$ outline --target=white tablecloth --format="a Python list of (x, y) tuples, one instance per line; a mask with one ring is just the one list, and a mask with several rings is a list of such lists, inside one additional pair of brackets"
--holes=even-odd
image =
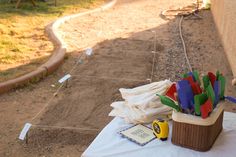
[[(154, 140), (144, 146), (140, 146), (132, 142), (127, 139), (120, 136), (117, 132), (118, 132), (132, 125), (127, 124), (120, 118), (114, 118), (101, 132), (82, 155), (82, 157), (223, 157), (236, 157), (236, 114), (227, 112), (225, 112), (224, 117), (223, 125), (223, 129), (213, 146), (209, 151), (205, 152), (200, 152), (178, 146), (171, 144), (171, 134), (166, 142), (161, 141), (157, 139)], [(170, 134), (171, 132), (172, 126), (171, 122), (169, 123), (170, 129)]]

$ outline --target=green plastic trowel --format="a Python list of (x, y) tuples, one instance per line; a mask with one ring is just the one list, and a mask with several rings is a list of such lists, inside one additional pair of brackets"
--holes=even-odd
[(180, 107), (177, 105), (176, 104), (174, 101), (169, 98), (168, 97), (157, 94), (156, 95), (160, 97), (161, 101), (164, 105), (168, 106), (174, 109), (178, 112), (180, 111)]

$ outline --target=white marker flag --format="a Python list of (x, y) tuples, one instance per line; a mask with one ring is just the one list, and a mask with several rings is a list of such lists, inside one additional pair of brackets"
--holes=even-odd
[(27, 133), (32, 125), (33, 124), (27, 123), (26, 123), (19, 136), (20, 141), (21, 140), (24, 140)]
[(68, 74), (63, 77), (57, 82), (62, 83), (64, 82), (70, 78), (72, 77), (70, 76), (72, 75)]
[(87, 56), (91, 56), (93, 53), (93, 49), (91, 48), (86, 49), (86, 52), (85, 52)]

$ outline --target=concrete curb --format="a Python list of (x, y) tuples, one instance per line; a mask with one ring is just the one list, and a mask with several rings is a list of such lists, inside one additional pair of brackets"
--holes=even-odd
[(52, 73), (63, 63), (66, 52), (67, 46), (64, 42), (58, 31), (58, 28), (67, 21), (82, 16), (106, 10), (112, 7), (116, 4), (117, 0), (111, 0), (111, 1), (100, 7), (89, 11), (67, 16), (60, 18), (47, 26), (46, 31), (49, 36), (50, 40), (53, 42), (55, 49), (53, 54), (48, 61), (39, 67), (35, 70), (29, 73), (14, 79), (13, 79), (3, 82), (0, 83), (0, 94), (2, 94), (16, 88), (24, 86), (28, 84), (29, 83), (37, 82), (42, 79), (46, 77), (48, 75)]

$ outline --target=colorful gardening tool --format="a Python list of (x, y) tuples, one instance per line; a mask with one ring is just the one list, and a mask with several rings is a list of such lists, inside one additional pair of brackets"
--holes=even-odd
[(176, 104), (174, 101), (169, 98), (168, 97), (157, 94), (157, 96), (159, 96), (161, 100), (162, 103), (174, 109), (178, 112), (180, 111), (180, 107), (177, 105)]
[(192, 77), (194, 81), (196, 81), (194, 77), (194, 74), (191, 72), (190, 71), (187, 75)]
[(200, 108), (201, 112), (201, 117), (204, 119), (208, 117), (210, 113), (211, 111), (212, 113), (212, 102), (210, 98), (208, 98), (208, 99), (203, 105), (202, 104)]
[(220, 99), (220, 85), (218, 80), (214, 82), (214, 89), (213, 87), (215, 96), (214, 109), (218, 103)]
[(229, 96), (227, 96), (224, 98), (234, 103), (236, 103), (236, 98)]
[[(206, 89), (206, 93), (208, 97), (209, 98), (210, 98), (212, 103), (216, 102), (215, 101), (215, 94), (211, 84), (210, 83)], [(214, 106), (215, 106), (215, 105), (214, 104)]]
[(196, 81), (194, 81), (194, 77), (193, 76), (189, 76), (185, 78), (182, 80), (186, 80), (191, 84), (192, 84)]
[(219, 76), (222, 74), (217, 70), (216, 75), (216, 79), (219, 80)]
[(182, 80), (177, 82), (177, 91), (180, 104), (182, 109), (188, 110), (189, 108), (189, 110), (193, 109), (193, 98), (194, 100), (192, 89), (190, 85), (188, 80)]
[(175, 101), (177, 101), (175, 93), (176, 95), (177, 92), (176, 85), (174, 82), (170, 87), (170, 89), (169, 87), (165, 95), (171, 99)]
[(208, 98), (206, 94), (204, 93), (196, 95), (194, 97), (194, 106), (195, 114), (200, 116), (201, 114), (201, 110), (200, 109), (201, 105), (205, 103), (206, 102)]
[(208, 72), (208, 76), (212, 86), (214, 87), (214, 84), (216, 80), (216, 76), (211, 72)]
[(206, 91), (206, 89), (208, 86), (210, 82), (209, 76), (207, 75), (205, 75), (205, 77), (204, 75), (202, 79), (204, 88)]
[(192, 72), (188, 72), (190, 73), (186, 73), (183, 75), (183, 79), (185, 79), (189, 77), (191, 77), (193, 81), (196, 81)]
[(190, 84), (194, 95), (199, 94), (203, 91), (201, 90), (200, 86), (200, 82), (198, 74), (198, 72), (194, 71), (193, 73), (191, 72), (187, 74), (185, 74), (183, 80), (188, 80)]
[(204, 89), (201, 88), (201, 83), (199, 77), (199, 75), (197, 71), (192, 71), (194, 72), (185, 73), (183, 76), (182, 80), (178, 81), (176, 84), (172, 84), (172, 85), (167, 91), (164, 96), (160, 96), (161, 100), (162, 103), (175, 109), (176, 111), (180, 111), (186, 113), (194, 114), (203, 118), (207, 118), (212, 111), (214, 107), (215, 109), (220, 100), (226, 99), (234, 103), (236, 103), (236, 98), (225, 96), (225, 78), (218, 70), (215, 75), (211, 72), (208, 72), (208, 74), (204, 76), (203, 76), (202, 80)]
[(224, 75), (219, 75), (219, 79), (218, 79), (220, 82), (220, 99), (224, 99), (225, 88), (225, 84), (226, 80), (225, 82), (225, 77), (222, 76)]
[(193, 71), (193, 75), (195, 80), (196, 80), (199, 85), (201, 85), (201, 82), (199, 78), (199, 73), (197, 71)]
[(191, 84), (191, 85), (194, 95), (202, 93), (202, 90), (200, 86), (196, 81), (195, 83)]

